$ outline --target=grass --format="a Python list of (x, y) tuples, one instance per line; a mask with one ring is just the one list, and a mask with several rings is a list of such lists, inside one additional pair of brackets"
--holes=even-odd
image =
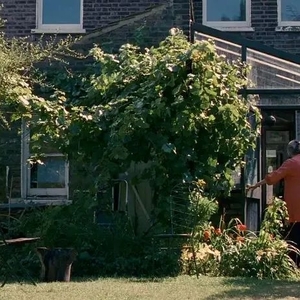
[(78, 279), (68, 283), (39, 283), (37, 287), (29, 284), (18, 285), (20, 284), (10, 283), (4, 286), (0, 291), (0, 299), (10, 300), (11, 299), (49, 300), (53, 299), (58, 300), (83, 300), (106, 299), (131, 300), (136, 299), (143, 300), (154, 299), (161, 300), (204, 299), (208, 300), (231, 299), (282, 299), (286, 300), (291, 299), (300, 299), (300, 281), (280, 281), (262, 280), (239, 278), (218, 278), (202, 276), (198, 279), (194, 277), (180, 276), (181, 277), (152, 280), (131, 278), (127, 279), (105, 278), (85, 281)]

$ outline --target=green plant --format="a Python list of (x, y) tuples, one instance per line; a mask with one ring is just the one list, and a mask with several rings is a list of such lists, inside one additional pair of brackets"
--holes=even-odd
[(228, 192), (232, 185), (231, 171), (238, 165), (242, 164), (245, 152), (250, 148), (255, 146), (257, 132), (248, 122), (249, 103), (237, 93), (247, 84), (246, 71), (247, 67), (240, 62), (229, 64), (223, 56), (218, 55), (215, 46), (210, 42), (190, 43), (180, 30), (172, 29), (169, 36), (156, 47), (141, 49), (136, 46), (127, 44), (123, 45), (117, 54), (105, 53), (100, 47), (94, 47), (89, 53), (96, 59), (92, 70), (95, 74), (79, 79), (75, 73), (73, 80), (79, 84), (79, 89), (70, 93), (70, 76), (61, 79), (67, 85), (55, 83), (52, 98), (47, 101), (31, 101), (28, 109), (38, 115), (39, 119), (31, 123), (38, 128), (37, 145), (46, 139), (50, 139), (58, 146), (59, 150), (78, 162), (93, 166), (94, 179), (109, 180), (141, 163), (146, 163), (148, 167), (131, 179), (136, 183), (144, 179), (150, 182), (154, 193), (154, 205), (167, 200), (174, 185), (186, 181), (204, 179), (210, 193)]
[[(289, 255), (292, 251), (300, 255), (300, 251), (283, 239), (280, 233), (282, 230), (287, 214), (285, 203), (279, 199), (275, 199), (272, 206), (268, 207), (265, 214), (265, 218), (262, 224), (260, 232), (257, 234), (248, 230), (238, 219), (234, 219), (228, 224), (227, 228), (221, 228), (207, 227), (201, 232), (197, 255), (198, 267), (200, 271), (206, 274), (229, 276), (242, 276), (262, 278), (283, 279), (298, 277), (300, 274), (297, 267)], [(186, 263), (188, 268), (192, 268), (191, 259), (191, 253), (185, 252), (182, 259)]]
[[(0, 119), (1, 125), (7, 128), (11, 128), (11, 123), (17, 119), (21, 118), (30, 112), (30, 102), (34, 99), (37, 101), (44, 101), (40, 94), (36, 94), (37, 88), (43, 82), (35, 75), (40, 63), (48, 64), (51, 70), (51, 62), (67, 64), (64, 60), (68, 57), (76, 58), (83, 57), (75, 51), (71, 49), (70, 45), (76, 40), (69, 38), (64, 39), (48, 38), (46, 41), (43, 37), (33, 43), (27, 38), (6, 37), (4, 32), (0, 31), (0, 96), (1, 102)], [(0, 17), (0, 28), (5, 23)]]
[[(110, 212), (112, 226), (108, 227), (99, 225), (94, 219), (94, 213), (98, 206), (97, 201), (90, 195), (86, 193), (78, 193), (74, 199), (73, 204), (66, 206), (61, 206), (31, 209), (21, 216), (10, 221), (10, 235), (18, 236), (19, 232), (25, 233), (29, 236), (41, 236), (40, 246), (50, 247), (71, 247), (76, 249), (78, 255), (74, 263), (72, 272), (73, 276), (164, 276), (179, 274), (178, 262), (164, 252), (159, 252), (157, 248), (152, 245), (152, 236), (135, 236), (129, 220), (127, 216), (114, 212)], [(40, 268), (40, 263), (37, 254), (32, 250), (32, 246), (17, 249), (16, 254), (33, 276), (38, 276)]]

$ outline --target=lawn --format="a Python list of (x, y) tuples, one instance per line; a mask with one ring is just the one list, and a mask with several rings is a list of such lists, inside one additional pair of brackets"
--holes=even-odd
[(67, 300), (85, 299), (89, 300), (98, 299), (112, 299), (125, 300), (137, 299), (141, 300), (152, 299), (172, 300), (197, 299), (217, 300), (223, 299), (300, 299), (300, 282), (294, 281), (275, 281), (237, 278), (220, 278), (206, 277), (202, 276), (198, 279), (194, 277), (181, 276), (176, 278), (169, 278), (153, 280), (130, 278), (132, 279), (117, 279), (107, 278), (92, 280), (83, 280), (77, 279), (70, 283), (39, 283), (37, 287), (27, 284), (21, 285), (10, 283), (4, 286), (0, 292), (0, 299), (10, 300), (11, 299), (49, 300), (53, 299), (58, 300)]

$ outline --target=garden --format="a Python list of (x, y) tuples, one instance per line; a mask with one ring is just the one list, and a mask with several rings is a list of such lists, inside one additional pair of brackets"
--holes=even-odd
[[(43, 41), (33, 44), (24, 39), (7, 40), (4, 35), (0, 35), (0, 78), (1, 122), (8, 131), (14, 122), (26, 121), (32, 132), (33, 162), (42, 162), (44, 144), (51, 144), (68, 158), (72, 169), (77, 174), (76, 187), (72, 193), (72, 204), (67, 206), (51, 206), (47, 208), (33, 208), (9, 221), (9, 234), (14, 237), (23, 234), (42, 237), (42, 243), (50, 247), (72, 247), (79, 253), (73, 265), (72, 277), (82, 281), (86, 278), (145, 278), (145, 299), (157, 280), (162, 283), (162, 293), (168, 294), (168, 283), (175, 288), (174, 283), (188, 281), (195, 293), (203, 293), (203, 286), (213, 286), (213, 281), (222, 285), (230, 277), (248, 277), (258, 284), (256, 279), (298, 279), (300, 272), (288, 254), (299, 251), (284, 240), (284, 230), (288, 217), (284, 201), (277, 199), (266, 209), (259, 233), (252, 232), (237, 218), (228, 221), (218, 210), (218, 200), (221, 195), (229, 195), (233, 185), (232, 172), (238, 166), (243, 167), (245, 154), (254, 147), (259, 133), (260, 113), (238, 93), (247, 83), (248, 67), (239, 61), (229, 63), (224, 56), (218, 55), (213, 43), (205, 41), (191, 44), (179, 29), (170, 29), (170, 35), (157, 46), (141, 49), (137, 45), (124, 44), (116, 55), (96, 46), (85, 55), (72, 49), (77, 40)], [(95, 210), (103, 199), (95, 196), (100, 187), (107, 185), (120, 174), (127, 172), (133, 164), (137, 165), (142, 163), (148, 166), (130, 180), (135, 183), (149, 182), (152, 193), (151, 227), (141, 234), (137, 234), (136, 225), (122, 214), (113, 214), (114, 228), (101, 227), (94, 219)], [(19, 260), (35, 278), (39, 275), (40, 263), (31, 246), (16, 250)], [(61, 285), (41, 285), (36, 293), (55, 293), (56, 288), (68, 298), (77, 287), (75, 282), (63, 291)], [(170, 227), (178, 234), (189, 234), (187, 240), (168, 239), (173, 242), (162, 245), (157, 237), (162, 234), (170, 235)], [(102, 289), (110, 293), (110, 283), (105, 287), (107, 280), (82, 283), (85, 290)], [(83, 62), (92, 58), (93, 62), (80, 71), (73, 70), (70, 61), (76, 59)], [(257, 126), (253, 127), (249, 120), (250, 111), (255, 115)], [(179, 200), (181, 209), (173, 214), (171, 209)], [(190, 292), (183, 285), (179, 285), (187, 296)], [(119, 286), (129, 282), (115, 279)], [(179, 191), (174, 195), (174, 187), (181, 187)], [(138, 283), (130, 283), (136, 291)], [(221, 295), (229, 290), (220, 288)], [(125, 286), (124, 294), (132, 289)], [(6, 111), (15, 112), (7, 117)], [(200, 281), (193, 281), (196, 274)], [(120, 296), (114, 291), (116, 300)], [(180, 219), (180, 212), (186, 217)]]

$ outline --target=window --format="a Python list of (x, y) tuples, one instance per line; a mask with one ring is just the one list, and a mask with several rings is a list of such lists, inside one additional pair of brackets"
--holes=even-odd
[(36, 12), (37, 18), (37, 29), (33, 30), (33, 32), (68, 33), (80, 33), (84, 32), (83, 27), (83, 0), (37, 0), (37, 8)]
[(31, 155), (31, 147), (30, 142), (31, 136), (28, 124), (23, 123), (22, 128), (22, 193), (22, 199), (33, 199), (37, 200), (42, 199), (68, 200), (68, 192), (69, 170), (68, 163), (66, 159), (63, 155), (47, 145), (43, 146), (43, 156), (39, 162), (32, 162), (29, 160)]
[(203, 0), (203, 24), (209, 26), (219, 28), (236, 28), (237, 30), (241, 30), (241, 28), (250, 28), (251, 2), (251, 0)]
[(300, 26), (300, 1), (298, 0), (278, 0), (278, 25), (281, 26)]

